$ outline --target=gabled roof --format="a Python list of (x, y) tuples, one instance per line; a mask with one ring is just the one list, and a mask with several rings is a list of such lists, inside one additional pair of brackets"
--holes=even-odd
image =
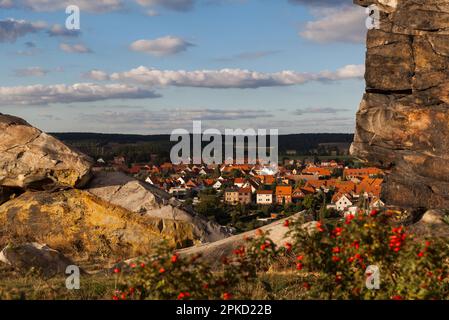
[(276, 189), (276, 195), (281, 196), (291, 196), (292, 194), (292, 186), (277, 186)]

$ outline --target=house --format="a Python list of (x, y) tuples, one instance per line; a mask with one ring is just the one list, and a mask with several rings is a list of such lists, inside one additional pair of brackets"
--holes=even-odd
[(308, 180), (305, 186), (314, 188), (316, 190), (320, 190), (321, 188), (326, 186), (326, 180)]
[(216, 182), (212, 179), (204, 179), (203, 182), (204, 187), (208, 187), (206, 188), (212, 187), (215, 183)]
[(212, 186), (213, 189), (218, 190), (222, 187), (222, 182), (219, 180), (217, 180)]
[(276, 202), (279, 204), (288, 204), (292, 202), (292, 186), (277, 186), (276, 189)]
[(306, 195), (303, 190), (300, 189), (302, 188), (297, 188), (293, 191), (292, 196), (292, 201), (294, 202), (298, 202), (300, 200), (304, 199), (305, 195)]
[(234, 185), (239, 188), (242, 188), (244, 185), (246, 181), (244, 178), (235, 178), (234, 181)]
[(308, 174), (317, 175), (320, 177), (326, 177), (331, 176), (331, 172), (329, 169), (318, 167), (308, 167), (302, 171), (302, 174)]
[(369, 205), (370, 209), (379, 209), (385, 207), (385, 203), (378, 198), (376, 197), (374, 197), (371, 201)]
[(251, 188), (247, 187), (249, 188), (242, 188), (238, 189), (238, 193), (239, 201), (240, 204), (249, 204), (252, 202), (251, 195), (252, 197), (252, 192)]
[(194, 189), (198, 188), (198, 186), (193, 180), (189, 180), (185, 185), (187, 189)]
[(338, 193), (333, 196), (332, 202), (335, 203), (336, 209), (339, 211), (344, 211), (348, 209), (349, 207), (353, 206), (352, 198), (349, 194), (343, 193)]
[(259, 204), (264, 205), (268, 205), (273, 203), (273, 191), (271, 190), (257, 190), (256, 197), (256, 203)]
[(354, 169), (348, 168), (344, 169), (343, 174), (344, 178), (349, 179), (355, 178), (359, 177), (364, 178), (368, 177), (373, 178), (376, 176), (383, 175), (383, 171), (381, 169), (373, 167), (368, 167), (366, 168)]
[(360, 195), (364, 195), (373, 196), (379, 198), (381, 193), (381, 186), (383, 182), (383, 179), (379, 179), (365, 178), (356, 186), (356, 193)]
[(236, 189), (227, 189), (226, 191), (225, 189), (224, 199), (226, 203), (233, 205), (235, 205), (239, 203), (239, 191)]
[(352, 181), (345, 181), (334, 179), (330, 179), (332, 180), (327, 180), (326, 186), (329, 188), (333, 188), (337, 191), (335, 192), (346, 193), (350, 194), (356, 191), (356, 184)]

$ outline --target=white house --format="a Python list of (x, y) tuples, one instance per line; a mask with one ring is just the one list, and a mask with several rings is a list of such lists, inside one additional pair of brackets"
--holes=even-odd
[(218, 181), (214, 183), (212, 187), (216, 190), (219, 190), (222, 186), (222, 182), (218, 180)]
[(385, 203), (379, 199), (377, 198), (376, 198), (372, 200), (370, 204), (370, 209), (377, 209), (385, 207)]
[(256, 200), (257, 204), (268, 205), (273, 203), (273, 191), (269, 190), (258, 190)]
[(336, 207), (338, 211), (344, 211), (348, 208), (352, 206), (353, 204), (349, 198), (350, 198), (348, 195), (344, 194), (335, 202)]

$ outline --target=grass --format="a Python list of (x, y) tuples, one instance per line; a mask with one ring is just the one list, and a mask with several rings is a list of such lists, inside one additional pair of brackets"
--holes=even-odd
[[(0, 265), (0, 300), (100, 300), (111, 299), (115, 288), (115, 277), (104, 273), (100, 273), (93, 275), (87, 275), (81, 276), (80, 290), (68, 290), (65, 286), (65, 277), (56, 277), (49, 279), (45, 279), (36, 275), (31, 272), (27, 274), (21, 274), (16, 272), (10, 268)], [(260, 275), (260, 279), (257, 283), (251, 284), (244, 283), (240, 284), (239, 288), (248, 297), (253, 300), (261, 300), (276, 299), (290, 300), (301, 299), (301, 296), (305, 289), (303, 287), (304, 279), (293, 273), (271, 272)], [(270, 294), (265, 290), (269, 287)]]
[(24, 274), (18, 273), (11, 269), (2, 265), (0, 268), (0, 299), (5, 300), (16, 300), (18, 299), (27, 300), (97, 300), (110, 299), (114, 290), (115, 284), (115, 280), (114, 276), (105, 274), (87, 275), (81, 276), (80, 290), (68, 290), (65, 285), (65, 278), (61, 276), (49, 279), (45, 279), (31, 272)]

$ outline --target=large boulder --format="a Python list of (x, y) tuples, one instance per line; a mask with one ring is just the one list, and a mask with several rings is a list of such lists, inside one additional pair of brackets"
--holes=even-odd
[(449, 215), (445, 212), (441, 210), (427, 210), (422, 217), (419, 222), (409, 227), (409, 231), (414, 234), (420, 237), (442, 237), (446, 238), (449, 237)]
[(5, 247), (0, 253), (0, 262), (5, 263), (22, 272), (26, 272), (33, 270), (46, 277), (51, 277), (57, 275), (64, 275), (67, 267), (74, 264), (72, 261), (59, 252), (45, 245), (36, 243), (24, 243), (26, 244), (17, 245), (11, 244)]
[(123, 208), (104, 201), (85, 191), (72, 189), (50, 193), (45, 191), (37, 192), (27, 192), (7, 202), (0, 206), (0, 247), (5, 246), (9, 243), (24, 243), (33, 242), (44, 243), (70, 257), (77, 260), (97, 261), (104, 262), (151, 253), (155, 245), (164, 240), (174, 248), (181, 248), (201, 242), (194, 234), (192, 225), (183, 221), (178, 221), (156, 218), (145, 215), (138, 215)]
[(351, 149), (352, 154), (373, 164), (385, 168), (388, 174), (383, 190), (383, 198), (390, 205), (419, 208), (449, 208), (449, 126), (449, 0), (432, 0), (420, 1), (398, 0), (353, 0), (357, 4), (366, 6), (375, 4), (380, 11), (380, 29), (369, 30), (367, 38), (366, 71), (366, 92), (357, 115), (356, 134)]
[(0, 114), (0, 186), (37, 190), (72, 187), (82, 187), (89, 181), (92, 162), (90, 158), (68, 147), (55, 138), (35, 128), (22, 119), (7, 115)]
[(213, 242), (225, 238), (230, 235), (223, 227), (216, 223), (209, 221), (205, 218), (183, 207), (182, 203), (171, 197), (171, 195), (147, 183), (139, 181), (124, 174), (119, 172), (97, 172), (88, 186), (88, 191), (94, 195), (108, 202), (122, 207), (137, 214), (148, 216), (154, 218), (185, 222), (192, 225), (194, 236), (204, 242)]

